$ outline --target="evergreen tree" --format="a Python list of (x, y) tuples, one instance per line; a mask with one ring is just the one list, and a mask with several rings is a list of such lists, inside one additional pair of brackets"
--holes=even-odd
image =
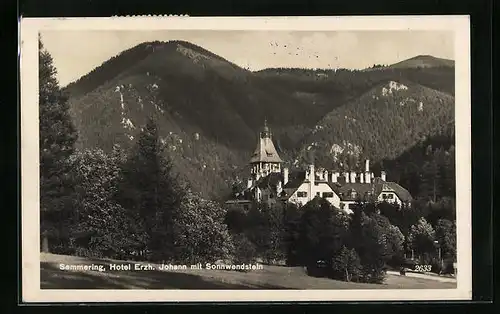
[(77, 134), (69, 113), (69, 106), (66, 98), (61, 91), (56, 76), (56, 72), (51, 55), (45, 50), (39, 38), (39, 133), (40, 169), (40, 195), (41, 227), (42, 251), (46, 252), (55, 249), (61, 251), (68, 246), (70, 226), (73, 214), (72, 210), (74, 202), (74, 188), (73, 175), (69, 158), (74, 150), (74, 144), (77, 139)]
[[(368, 216), (364, 211), (365, 204), (359, 204), (354, 208), (349, 225), (349, 247), (354, 248), (359, 257), (362, 268), (360, 278), (363, 282), (381, 283), (385, 278), (383, 270), (386, 262), (391, 258), (392, 248), (389, 235), (391, 231), (388, 226), (390, 225), (387, 219), (375, 213)], [(387, 230), (384, 230), (382, 224), (385, 224)], [(379, 224), (377, 220), (385, 220)]]
[(286, 262), (288, 266), (296, 266), (300, 264), (300, 257), (298, 247), (300, 232), (300, 227), (301, 217), (302, 211), (294, 203), (288, 203), (284, 205), (284, 249), (286, 253)]
[(175, 221), (176, 215), (184, 198), (185, 193), (177, 177), (173, 174), (171, 161), (163, 156), (163, 148), (159, 141), (158, 129), (154, 120), (149, 118), (129, 159), (123, 169), (123, 176), (117, 196), (119, 203), (126, 209), (139, 214), (142, 223), (148, 236), (143, 248), (149, 252), (148, 257), (156, 261), (173, 259), (176, 253), (176, 236), (179, 232), (176, 228)]
[(300, 262), (308, 266), (314, 265), (319, 260), (325, 260), (331, 268), (332, 257), (345, 245), (348, 229), (348, 218), (336, 209), (325, 199), (316, 197), (302, 208), (303, 213), (301, 218), (299, 236), (297, 250), (298, 248)]
[(435, 159), (431, 159), (430, 161), (425, 163), (423, 167), (423, 172), (421, 180), (420, 192), (423, 197), (427, 198), (433, 202), (437, 201), (439, 194), (439, 179), (440, 175), (439, 171), (439, 167)]

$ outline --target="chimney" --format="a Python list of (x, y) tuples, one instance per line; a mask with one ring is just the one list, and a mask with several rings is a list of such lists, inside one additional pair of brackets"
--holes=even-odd
[(280, 181), (278, 181), (276, 188), (277, 196), (279, 196), (282, 191), (282, 182)]
[(250, 177), (247, 182), (247, 188), (250, 188), (252, 186), (253, 182), (253, 181)]
[(327, 170), (325, 170), (324, 173), (324, 180), (328, 182), (329, 180), (329, 174)]
[(323, 179), (324, 172), (320, 171), (317, 171), (316, 173), (316, 177), (317, 176), (319, 180), (323, 180), (324, 178)]
[(289, 172), (288, 168), (285, 167), (283, 170), (283, 177), (284, 177), (283, 181), (283, 185), (286, 185), (288, 183), (289, 177)]
[(308, 171), (309, 178), (308, 178), (310, 182), (309, 184), (308, 193), (308, 199), (311, 200), (314, 196), (313, 197), (315, 179), (315, 175), (314, 164), (311, 163), (309, 166), (309, 173)]
[(349, 183), (349, 173), (348, 172), (344, 172), (345, 182), (345, 183)]
[(315, 175), (314, 164), (310, 164), (309, 167), (309, 181), (312, 183), (310, 184), (314, 184), (315, 179)]
[(362, 173), (359, 174), (360, 182), (360, 183), (364, 183), (364, 174)]
[(369, 163), (370, 163), (368, 158), (365, 162), (365, 172), (369, 172), (370, 171), (369, 168)]
[(381, 176), (380, 177), (382, 181), (386, 181), (386, 172), (385, 171), (381, 171)]
[(365, 172), (365, 183), (371, 183), (371, 174), (369, 172)]
[(351, 183), (355, 183), (356, 181), (356, 174), (355, 172), (351, 172), (350, 176), (351, 175), (350, 181)]
[(333, 182), (338, 182), (339, 176), (340, 178), (340, 173), (339, 172), (335, 172), (334, 174), (334, 178), (335, 178)]

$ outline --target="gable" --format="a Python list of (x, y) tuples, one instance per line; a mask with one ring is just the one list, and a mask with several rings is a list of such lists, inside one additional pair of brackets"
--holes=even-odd
[(250, 163), (262, 162), (281, 163), (282, 161), (278, 154), (278, 153), (271, 139), (266, 137), (262, 138), (262, 136), (257, 143), (257, 147), (254, 152), (250, 160)]

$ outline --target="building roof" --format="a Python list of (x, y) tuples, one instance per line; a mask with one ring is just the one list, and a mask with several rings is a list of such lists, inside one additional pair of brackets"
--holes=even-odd
[(280, 197), (285, 200), (289, 198), (302, 184), (305, 181), (306, 173), (305, 171), (297, 171), (289, 174), (289, 180), (285, 186), (284, 184), (283, 191), (285, 194)]
[(412, 197), (408, 190), (407, 190), (398, 184), (394, 182), (384, 182), (382, 187), (381, 192), (388, 190), (393, 190), (400, 200), (404, 202), (412, 201)]
[[(397, 195), (400, 200), (405, 202), (412, 200), (411, 194), (404, 188), (398, 184), (394, 182), (389, 182), (383, 181), (377, 178), (371, 183), (362, 183), (358, 182), (341, 184), (338, 190), (339, 195), (342, 201), (354, 201), (360, 199), (365, 200), (372, 195), (377, 196), (384, 191), (393, 191)], [(353, 197), (351, 191), (355, 191), (356, 195)]]
[(250, 160), (250, 163), (266, 162), (281, 163), (283, 162), (279, 156), (277, 151), (271, 138), (271, 134), (268, 127), (266, 122), (264, 127), (260, 134), (257, 146)]
[[(358, 199), (365, 200), (371, 195), (378, 195), (377, 190), (377, 184), (371, 183), (346, 183), (340, 185), (338, 191), (340, 199), (344, 201), (354, 201)], [(352, 195), (352, 191), (356, 191), (356, 195)]]

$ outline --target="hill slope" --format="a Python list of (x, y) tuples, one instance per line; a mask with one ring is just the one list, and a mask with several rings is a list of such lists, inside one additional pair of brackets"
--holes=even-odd
[(439, 58), (428, 55), (420, 55), (394, 64), (388, 67), (391, 68), (422, 68), (443, 67), (454, 67), (454, 60)]
[(125, 148), (134, 143), (141, 126), (149, 115), (156, 115), (162, 140), (168, 145), (169, 153), (174, 159), (175, 166), (197, 190), (207, 195), (212, 196), (229, 187), (234, 170), (246, 164), (248, 158), (256, 143), (256, 132), (266, 117), (273, 128), (273, 132), (279, 136), (281, 128), (300, 125), (301, 120), (307, 121), (308, 109), (299, 101), (263, 81), (252, 79), (252, 74), (201, 48), (189, 43), (177, 42), (143, 44), (123, 53), (123, 59), (119, 56), (104, 64), (75, 83), (68, 86), (65, 91), (70, 95), (71, 112), (80, 135), (78, 147), (98, 147), (109, 150), (116, 142)]
[(450, 95), (410, 82), (403, 83), (394, 81), (390, 81), (385, 84), (381, 84), (356, 99), (349, 102), (327, 114), (316, 126), (315, 130), (305, 137), (303, 145), (303, 151), (314, 150), (319, 163), (325, 166), (348, 164), (351, 168), (356, 166), (358, 162), (365, 158), (369, 158), (375, 162), (384, 159), (393, 159), (428, 136), (436, 134), (449, 127), (454, 120), (454, 98)]

